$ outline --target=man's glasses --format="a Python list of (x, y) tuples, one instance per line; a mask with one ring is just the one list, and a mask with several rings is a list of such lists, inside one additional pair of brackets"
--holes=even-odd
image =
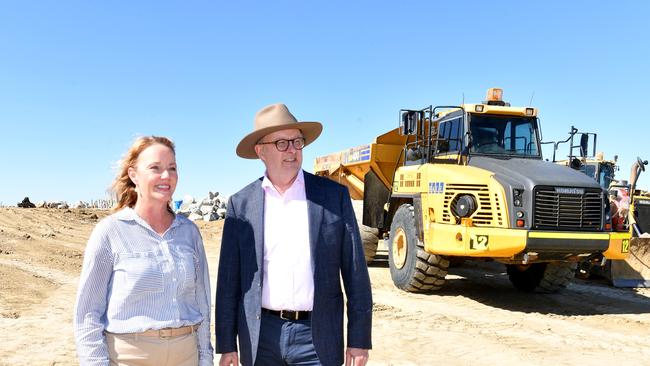
[(280, 139), (275, 141), (267, 142), (258, 142), (257, 144), (261, 145), (268, 144), (275, 144), (278, 151), (283, 152), (288, 150), (289, 144), (293, 145), (294, 149), (298, 150), (302, 150), (305, 145), (305, 139), (301, 137), (290, 140), (284, 139)]

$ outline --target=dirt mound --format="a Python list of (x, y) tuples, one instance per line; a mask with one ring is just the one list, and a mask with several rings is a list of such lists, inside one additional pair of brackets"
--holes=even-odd
[[(650, 355), (650, 289), (616, 289), (599, 283), (579, 281), (570, 284), (566, 291), (556, 295), (520, 293), (513, 288), (502, 265), (469, 262), (461, 267), (450, 269), (444, 289), (431, 295), (405, 293), (393, 287), (386, 263), (379, 259), (369, 268), (373, 290), (373, 344), (369, 365), (500, 365), (511, 366), (523, 364), (547, 365), (606, 364), (610, 362), (624, 362), (631, 365), (649, 364)], [(0, 329), (11, 329), (0, 333), (0, 365), (77, 365), (72, 330), (72, 314), (85, 243), (96, 222), (107, 215), (108, 211), (85, 209), (35, 209), (1, 208), (0, 213)], [(211, 275), (213, 296), (223, 221), (198, 222), (207, 251)]]

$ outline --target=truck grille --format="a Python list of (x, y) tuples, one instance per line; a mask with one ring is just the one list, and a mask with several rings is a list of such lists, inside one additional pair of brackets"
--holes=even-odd
[(477, 184), (452, 184), (445, 185), (443, 208), (442, 222), (447, 223), (454, 223), (458, 222), (451, 212), (451, 207), (461, 194), (470, 194), (474, 196), (478, 205), (477, 210), (471, 216), (474, 226), (503, 226), (503, 219), (499, 199), (496, 193), (491, 195), (487, 185)]
[(534, 191), (534, 229), (543, 229), (553, 230), (560, 229), (569, 231), (592, 230), (602, 230), (603, 196), (602, 190), (598, 188), (576, 188), (554, 187), (536, 187)]

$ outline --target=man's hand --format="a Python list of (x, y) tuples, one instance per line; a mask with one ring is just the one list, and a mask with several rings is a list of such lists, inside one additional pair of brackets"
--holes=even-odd
[(346, 350), (345, 362), (345, 366), (365, 366), (368, 360), (369, 355), (367, 349), (354, 348), (348, 347)]
[(238, 356), (238, 352), (232, 352), (228, 353), (225, 353), (221, 355), (219, 363), (219, 366), (239, 366)]

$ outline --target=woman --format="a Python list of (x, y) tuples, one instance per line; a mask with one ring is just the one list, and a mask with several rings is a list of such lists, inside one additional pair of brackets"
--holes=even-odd
[(75, 309), (74, 325), (77, 350), (81, 365), (213, 365), (213, 350), (210, 341), (210, 292), (207, 262), (200, 233), (196, 225), (184, 217), (173, 213), (169, 206), (178, 180), (174, 144), (165, 137), (150, 136), (138, 138), (121, 161), (120, 170), (112, 186), (118, 202), (113, 214), (104, 219), (95, 227), (86, 248)]

